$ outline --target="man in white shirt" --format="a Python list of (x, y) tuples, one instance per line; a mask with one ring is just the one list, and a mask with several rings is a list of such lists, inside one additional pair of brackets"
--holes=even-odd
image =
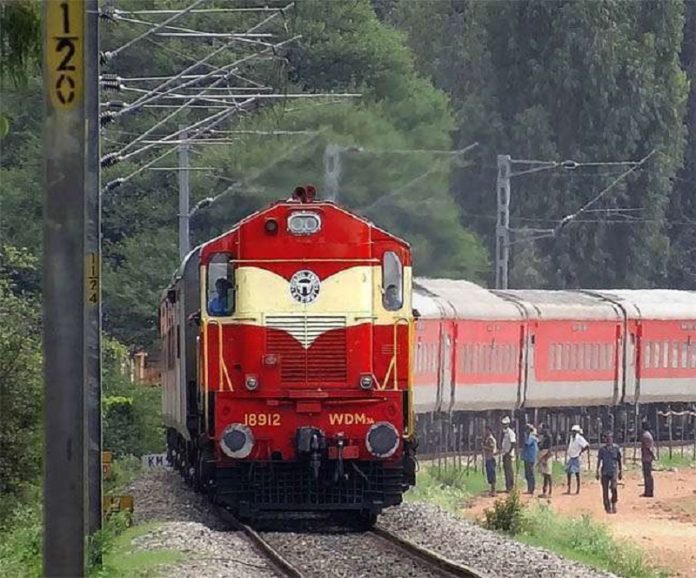
[(501, 451), (506, 488), (506, 492), (510, 492), (514, 486), (514, 472), (512, 463), (515, 455), (516, 435), (514, 431), (510, 427), (510, 418), (506, 416), (502, 419), (503, 430), (503, 434), (501, 446)]
[(589, 449), (589, 444), (583, 436), (582, 431), (579, 425), (572, 425), (570, 438), (567, 450), (566, 459), (567, 487), (567, 494), (571, 494), (571, 479), (573, 474), (575, 475), (577, 482), (576, 494), (579, 494), (580, 488), (580, 456)]

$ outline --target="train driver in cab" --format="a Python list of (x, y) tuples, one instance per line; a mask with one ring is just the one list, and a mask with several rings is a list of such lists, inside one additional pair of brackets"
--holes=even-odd
[(398, 287), (394, 284), (389, 284), (384, 293), (384, 305), (387, 310), (392, 311), (400, 309), (402, 305), (401, 296), (400, 298)]
[(216, 280), (215, 284), (216, 294), (208, 303), (208, 314), (215, 316), (227, 316), (231, 314), (232, 308), (232, 298), (231, 291), (232, 285), (229, 280), (223, 277), (221, 277)]

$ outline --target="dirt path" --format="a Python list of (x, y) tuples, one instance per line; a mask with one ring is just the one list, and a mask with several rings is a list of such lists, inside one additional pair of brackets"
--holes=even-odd
[[(619, 486), (618, 514), (608, 516), (603, 509), (600, 485), (589, 472), (584, 472), (583, 485), (580, 495), (564, 495), (565, 485), (554, 487), (553, 499), (549, 503), (553, 509), (566, 515), (590, 514), (594, 519), (606, 522), (615, 536), (630, 541), (643, 548), (652, 562), (680, 577), (696, 577), (696, 469), (682, 469), (674, 471), (655, 472), (656, 497), (652, 499), (640, 498), (642, 491), (642, 476), (635, 470), (630, 471), (624, 476), (623, 485)], [(495, 499), (487, 497), (479, 497), (465, 513), (474, 518), (482, 517), (483, 510), (490, 507)], [(524, 502), (540, 499), (523, 495)], [(520, 488), (524, 488), (524, 480), (520, 479)]]

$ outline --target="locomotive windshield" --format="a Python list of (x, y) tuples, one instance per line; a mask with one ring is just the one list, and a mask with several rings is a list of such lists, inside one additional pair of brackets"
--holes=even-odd
[(235, 291), (234, 268), (229, 254), (221, 253), (213, 255), (208, 265), (207, 284), (207, 305), (208, 314), (212, 316), (229, 316), (233, 314), (235, 307)]
[(382, 267), (383, 289), (383, 305), (387, 311), (395, 311), (400, 309), (403, 305), (403, 270), (401, 261), (396, 253), (389, 251), (384, 253)]

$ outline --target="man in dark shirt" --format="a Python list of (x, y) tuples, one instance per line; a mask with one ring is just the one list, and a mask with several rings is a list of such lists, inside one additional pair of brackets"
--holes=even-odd
[[(620, 448), (613, 443), (613, 434), (609, 431), (605, 436), (606, 443), (598, 452), (596, 477), (599, 481), (601, 471), (601, 480), (604, 508), (607, 513), (616, 513), (616, 504), (618, 500), (617, 480), (622, 480), (622, 459)], [(611, 490), (611, 500), (609, 496), (609, 490)]]
[(642, 426), (643, 433), (641, 437), (641, 457), (644, 482), (644, 492), (640, 497), (653, 497), (654, 491), (654, 482), (652, 472), (652, 466), (653, 462), (656, 458), (654, 442), (653, 437), (650, 431), (650, 425), (648, 421), (643, 421)]

